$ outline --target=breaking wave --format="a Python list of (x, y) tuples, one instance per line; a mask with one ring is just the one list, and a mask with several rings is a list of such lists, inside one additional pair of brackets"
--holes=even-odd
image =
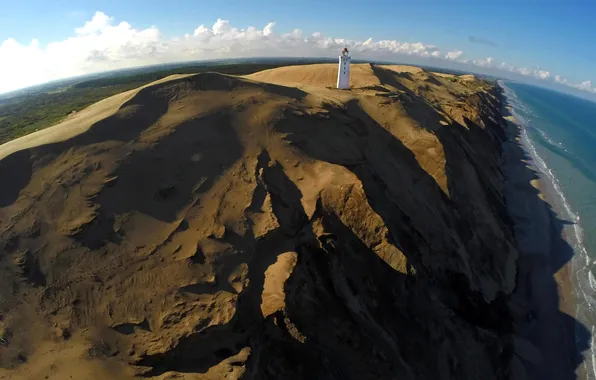
[[(538, 118), (536, 114), (520, 100), (516, 93), (499, 80), (499, 84), (503, 89), (512, 113), (520, 127), (521, 143), (531, 158), (533, 165), (542, 175), (542, 180), (548, 180), (554, 192), (554, 206), (560, 217), (572, 223), (570, 233), (567, 237), (574, 250), (575, 254), (572, 265), (575, 272), (575, 291), (578, 298), (578, 305), (575, 317), (581, 319), (580, 307), (588, 308), (588, 315), (596, 315), (596, 278), (591, 269), (596, 263), (590, 259), (584, 241), (584, 233), (581, 223), (581, 218), (571, 207), (559, 181), (556, 175), (539, 154), (534, 143), (530, 137), (528, 131), (535, 131), (532, 135), (536, 137), (539, 144), (550, 151), (566, 159), (587, 178), (596, 182), (596, 173), (570, 152), (562, 143), (557, 141), (536, 126)], [(586, 379), (596, 379), (596, 348), (595, 325), (591, 324), (592, 338), (590, 351), (585, 360)]]

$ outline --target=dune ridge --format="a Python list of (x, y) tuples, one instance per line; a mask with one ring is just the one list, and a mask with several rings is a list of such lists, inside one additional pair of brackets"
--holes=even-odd
[(351, 91), (335, 90), (336, 65), (287, 66), (240, 77), (211, 73), (172, 77), (102, 101), (57, 126), (0, 146), (0, 178), (12, 178), (0, 188), (1, 325), (6, 347), (0, 347), (0, 373), (13, 379), (77, 377), (216, 379), (220, 378), (443, 379), (501, 379), (509, 372), (513, 319), (506, 299), (515, 287), (517, 251), (504, 201), (499, 90), (494, 85), (471, 77), (444, 77), (409, 66), (354, 65)]

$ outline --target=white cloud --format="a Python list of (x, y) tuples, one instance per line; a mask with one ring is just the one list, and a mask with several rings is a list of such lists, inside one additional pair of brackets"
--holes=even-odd
[(528, 76), (532, 75), (533, 70), (532, 70), (528, 68), (523, 67), (521, 68), (514, 68), (514, 71), (516, 71), (521, 74), (524, 75)]
[(75, 31), (78, 35), (87, 35), (94, 34), (101, 31), (110, 25), (114, 18), (109, 17), (102, 12), (96, 12), (90, 21), (87, 21), (84, 26), (80, 28), (76, 28)]
[(227, 20), (218, 19), (216, 23), (214, 24), (213, 29), (213, 33), (216, 35), (220, 35), (229, 32), (230, 28), (229, 27), (229, 21)]
[(437, 46), (416, 42), (403, 42), (395, 40), (374, 40), (370, 38), (363, 41), (327, 37), (318, 31), (306, 36), (301, 29), (295, 29), (288, 33), (275, 33), (275, 22), (270, 22), (262, 29), (251, 27), (240, 29), (233, 27), (228, 20), (219, 19), (211, 26), (200, 25), (193, 31), (182, 36), (169, 39), (163, 37), (156, 26), (138, 30), (126, 22), (116, 23), (114, 19), (102, 12), (97, 12), (81, 27), (75, 29), (72, 37), (43, 46), (35, 39), (28, 44), (22, 44), (13, 39), (8, 39), (0, 43), (0, 93), (48, 81), (85, 74), (130, 67), (170, 62), (193, 61), (209, 59), (262, 56), (334, 57), (347, 44), (354, 56), (363, 59), (397, 61), (404, 60), (408, 57), (441, 60), (458, 65), (473, 64), (480, 67), (507, 71), (557, 83), (592, 92), (596, 91), (590, 80), (573, 85), (559, 75), (553, 76), (549, 71), (538, 68), (520, 68), (505, 63), (497, 64), (492, 57), (480, 60), (463, 59), (464, 52), (460, 50), (450, 51), (443, 55)]
[[(532, 77), (546, 81), (552, 78), (551, 72), (540, 68), (517, 67), (513, 65), (506, 62), (502, 62), (498, 65), (495, 64), (495, 59), (489, 57), (484, 60), (474, 60), (473, 63), (474, 64), (481, 67), (491, 68), (495, 68), (500, 70), (518, 74), (525, 76)], [(554, 82), (559, 83), (564, 83), (562, 78), (558, 74), (553, 80)]]
[(302, 31), (299, 29), (293, 29), (292, 32), (282, 35), (283, 38), (294, 39), (298, 40), (302, 39)]
[(556, 83), (563, 84), (568, 84), (568, 83), (567, 79), (564, 78), (559, 75), (555, 75), (554, 80)]
[[(515, 67), (515, 66), (502, 63), (501, 65), (501, 69), (520, 74), (525, 76), (529, 76), (534, 77), (538, 79), (547, 80), (551, 78), (551, 72), (538, 68)], [(556, 78), (554, 82), (557, 82)]]
[(491, 57), (489, 57), (483, 60), (474, 60), (471, 62), (475, 65), (482, 67), (491, 68), (494, 61), (495, 60)]
[(551, 77), (551, 73), (549, 71), (543, 70), (536, 70), (534, 73), (534, 75), (541, 79), (545, 80), (550, 78)]
[(584, 81), (578, 84), (572, 85), (571, 86), (576, 88), (580, 90), (588, 91), (589, 92), (596, 93), (596, 87), (593, 87), (592, 82), (588, 80), (586, 81)]
[(75, 29), (74, 36), (61, 41), (52, 42), (45, 47), (40, 46), (36, 39), (29, 44), (21, 44), (13, 39), (9, 39), (0, 44), (0, 93), (47, 81), (91, 73), (150, 64), (208, 59), (257, 56), (297, 56), (330, 57), (336, 56), (346, 44), (351, 51), (371, 59), (380, 58), (389, 59), (407, 55), (422, 57), (440, 57), (437, 46), (391, 40), (374, 41), (370, 38), (363, 42), (323, 36), (319, 31), (306, 37), (301, 29), (295, 29), (285, 34), (278, 34), (274, 31), (275, 23), (271, 22), (261, 29), (251, 27), (244, 29), (235, 28), (226, 20), (220, 18), (211, 26), (200, 25), (192, 32), (180, 37), (165, 40), (156, 27), (137, 29), (126, 22), (116, 23), (114, 19), (102, 12), (97, 12), (82, 27)]
[(195, 29), (193, 35), (196, 37), (204, 35), (210, 35), (211, 33), (211, 32), (208, 28), (203, 25), (200, 25), (199, 27)]
[(452, 51), (447, 53), (445, 57), (446, 59), (451, 60), (457, 60), (463, 55), (463, 51), (459, 50), (455, 51)]
[(502, 62), (498, 67), (499, 70), (502, 70), (512, 72), (518, 72), (518, 70), (514, 65), (506, 63), (507, 62)]
[[(586, 81), (576, 84), (571, 83), (565, 78), (558, 74), (554, 76), (550, 71), (539, 68), (516, 67), (503, 61), (498, 67), (499, 69), (546, 81), (571, 87), (576, 89), (594, 93), (596, 93), (596, 87), (593, 86), (591, 81)], [(476, 60), (474, 63), (477, 64)]]
[(263, 35), (265, 36), (269, 36), (269, 35), (273, 34), (273, 29), (275, 25), (275, 22), (269, 22), (265, 27), (263, 31)]

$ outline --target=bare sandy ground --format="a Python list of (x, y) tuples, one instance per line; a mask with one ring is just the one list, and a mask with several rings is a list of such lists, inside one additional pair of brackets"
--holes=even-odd
[[(577, 365), (577, 349), (575, 339), (575, 331), (577, 324), (570, 315), (574, 312), (570, 271), (570, 259), (573, 254), (572, 249), (563, 237), (563, 222), (557, 218), (540, 187), (540, 178), (522, 145), (519, 126), (513, 116), (505, 116), (506, 130), (509, 138), (504, 144), (505, 170), (507, 178), (506, 197), (510, 214), (514, 220), (516, 241), (520, 250), (518, 285), (513, 302), (531, 310), (530, 317), (517, 326), (518, 335), (515, 340), (514, 379), (575, 379), (574, 371)], [(504, 109), (505, 115), (510, 111)]]
[(118, 94), (98, 102), (73, 115), (62, 122), (52, 127), (39, 131), (35, 132), (0, 145), (0, 160), (15, 152), (26, 149), (42, 145), (49, 144), (66, 140), (78, 135), (86, 131), (94, 124), (116, 113), (121, 106), (132, 98), (143, 88), (153, 86), (157, 84), (184, 77), (189, 75), (172, 75), (139, 88)]
[[(291, 66), (240, 77), (211, 73), (172, 77), (102, 101), (58, 125), (0, 146), (0, 249), (0, 336), (6, 343), (0, 347), (0, 379), (124, 378), (247, 379), (306, 378), (355, 379), (399, 378), (496, 379), (507, 370), (512, 321), (503, 298), (516, 288), (518, 251), (505, 208), (498, 98), (493, 86), (472, 77), (443, 77), (412, 66), (353, 65), (351, 91), (334, 90), (337, 65)], [(518, 308), (522, 319), (527, 313), (524, 304)]]

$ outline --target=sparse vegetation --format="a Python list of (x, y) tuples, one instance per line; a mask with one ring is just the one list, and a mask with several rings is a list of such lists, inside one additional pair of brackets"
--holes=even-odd
[(128, 72), (122, 75), (114, 75), (78, 82), (66, 88), (62, 87), (49, 91), (15, 97), (0, 102), (0, 144), (28, 134), (54, 125), (67, 117), (70, 113), (79, 111), (96, 102), (121, 92), (132, 89), (173, 74), (183, 74), (213, 71), (236, 75), (245, 75), (267, 69), (288, 65), (288, 62), (273, 62), (269, 63), (254, 63), (199, 65), (178, 67), (149, 71), (145, 69), (141, 72), (133, 73)]
[[(302, 60), (298, 59), (294, 61), (282, 60), (269, 60), (265, 62), (223, 63), (184, 65), (152, 68), (143, 68), (136, 70), (128, 70), (92, 79), (71, 82), (67, 85), (61, 84), (41, 91), (29, 93), (9, 98), (0, 99), (0, 144), (56, 124), (67, 117), (70, 113), (79, 111), (94, 103), (118, 93), (132, 89), (173, 74), (185, 74), (215, 71), (222, 73), (236, 75), (246, 75), (259, 71), (284, 66), (309, 63), (329, 62), (329, 60)], [(456, 82), (457, 78), (450, 78), (449, 81)]]
[(0, 105), (0, 143), (22, 136), (53, 125), (67, 117), (69, 113), (80, 110), (95, 102), (115, 94), (142, 85), (138, 82), (113, 86), (99, 87), (92, 87), (80, 89), (71, 88), (66, 91), (57, 93), (45, 93), (28, 96), (19, 101)]

